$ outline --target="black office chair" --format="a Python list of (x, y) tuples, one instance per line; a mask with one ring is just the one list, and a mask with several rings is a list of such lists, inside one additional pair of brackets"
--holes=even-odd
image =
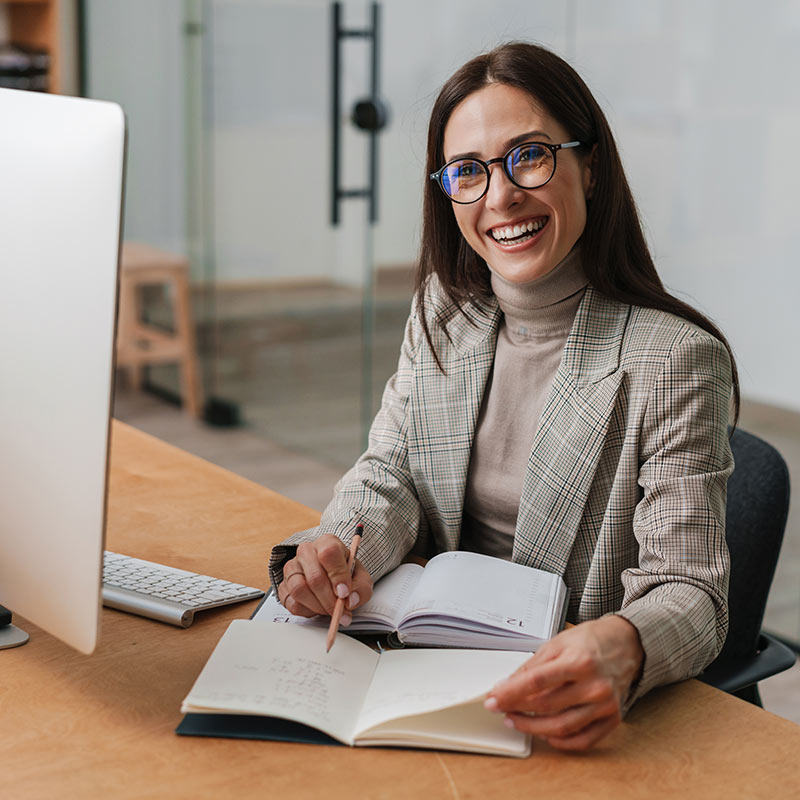
[(761, 630), (762, 620), (782, 541), (789, 507), (790, 490), (788, 469), (782, 457), (775, 448), (753, 435), (737, 429), (730, 440), (735, 462), (735, 469), (728, 483), (726, 537), (731, 556), (731, 572), (729, 594), (729, 630), (726, 642), (720, 654), (699, 678), (705, 682), (757, 705), (762, 706), (756, 682), (792, 667), (796, 659), (795, 653), (781, 641)]

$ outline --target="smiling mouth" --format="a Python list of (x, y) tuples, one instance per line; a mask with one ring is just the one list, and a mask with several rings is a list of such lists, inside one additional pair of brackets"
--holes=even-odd
[(510, 226), (499, 226), (491, 229), (490, 234), (497, 243), (504, 246), (515, 245), (529, 240), (535, 237), (546, 225), (550, 217), (541, 217)]

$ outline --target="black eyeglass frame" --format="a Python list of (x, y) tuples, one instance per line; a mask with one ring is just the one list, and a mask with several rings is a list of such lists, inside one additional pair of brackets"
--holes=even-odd
[[(580, 141), (574, 141), (558, 144), (553, 144), (535, 141), (529, 141), (514, 146), (503, 156), (484, 161), (477, 158), (456, 158), (448, 162), (437, 171), (429, 175), (430, 179), (435, 181), (447, 198), (453, 202), (460, 204), (472, 204), (483, 198), (488, 191), (491, 177), (490, 166), (495, 163), (501, 163), (504, 172), (513, 185), (523, 189), (537, 189), (545, 185), (551, 180), (555, 173), (557, 165), (557, 159), (556, 154), (558, 150), (582, 146), (584, 143)], [(515, 180), (508, 165), (509, 158), (514, 151), (532, 145), (540, 146), (550, 150), (553, 157), (553, 168), (549, 177), (542, 183), (532, 187), (523, 186)], [(486, 184), (482, 193), (475, 199), (466, 201), (455, 199), (445, 190), (442, 179), (443, 172), (450, 166), (461, 161), (470, 161), (481, 165), (486, 175)]]

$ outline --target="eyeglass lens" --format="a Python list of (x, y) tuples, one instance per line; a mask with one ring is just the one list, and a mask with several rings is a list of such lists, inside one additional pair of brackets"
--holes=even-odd
[[(514, 183), (523, 188), (535, 188), (544, 184), (550, 179), (555, 168), (555, 158), (550, 149), (539, 144), (527, 143), (513, 149), (504, 158), (503, 165), (505, 172)], [(472, 159), (462, 159), (450, 163), (444, 167), (441, 176), (441, 184), (448, 196), (459, 202), (472, 202), (480, 198), (487, 188), (489, 177), (488, 167), (483, 162)]]

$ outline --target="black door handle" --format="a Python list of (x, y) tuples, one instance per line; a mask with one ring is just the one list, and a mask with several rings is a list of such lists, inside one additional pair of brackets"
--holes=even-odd
[(351, 120), (356, 127), (367, 132), (377, 132), (383, 129), (388, 123), (388, 108), (379, 98), (368, 98), (357, 101), (354, 105), (351, 116)]
[[(378, 133), (387, 125), (389, 117), (388, 107), (379, 97), (380, 8), (377, 2), (371, 3), (371, 27), (362, 29), (346, 29), (342, 23), (342, 2), (333, 2), (331, 8), (332, 15), (331, 38), (332, 65), (331, 102), (331, 225), (338, 225), (340, 218), (340, 201), (351, 198), (367, 198), (369, 202), (369, 223), (376, 223), (378, 216), (377, 192), (378, 180)], [(341, 186), (341, 50), (345, 38), (365, 38), (370, 41), (371, 57), (370, 96), (356, 102), (351, 113), (351, 120), (355, 126), (369, 134), (369, 155), (368, 186), (356, 189), (346, 189)]]

